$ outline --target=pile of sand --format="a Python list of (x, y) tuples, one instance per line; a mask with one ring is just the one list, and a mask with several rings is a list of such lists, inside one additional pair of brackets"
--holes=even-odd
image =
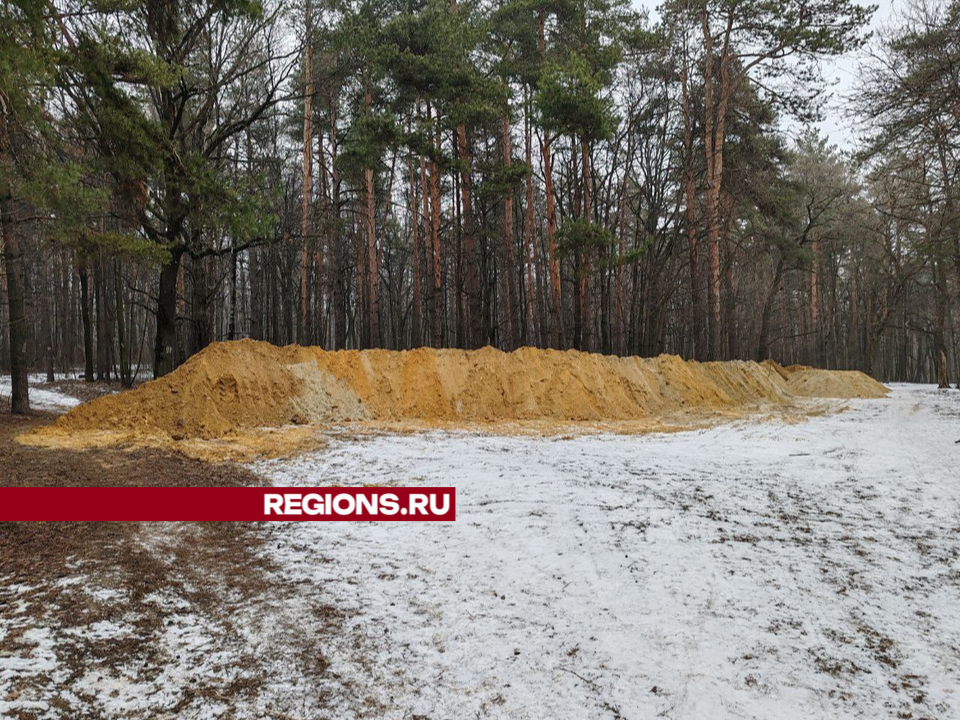
[(381, 350), (327, 352), (318, 348), (292, 346), (280, 348), (266, 343), (245, 340), (212, 345), (168, 376), (125, 393), (103, 397), (73, 409), (50, 426), (36, 430), (22, 439), (31, 444), (82, 447), (121, 443), (158, 446), (174, 444), (179, 450), (219, 442), (249, 448), (242, 456), (282, 453), (303, 442), (304, 433), (277, 433), (276, 428), (356, 422), (404, 422), (422, 425), (529, 422), (576, 423), (657, 421), (676, 416), (698, 417), (739, 414), (763, 408), (791, 406), (798, 397), (883, 397), (886, 388), (861, 373), (784, 369), (774, 363), (732, 362), (697, 363), (666, 355), (651, 359), (525, 348), (509, 354), (490, 348), (474, 351), (420, 349), (402, 352)]
[(781, 366), (773, 360), (766, 360), (762, 364), (766, 367), (775, 371), (786, 381), (790, 392), (797, 396), (809, 398), (857, 399), (882, 398), (889, 392), (884, 386), (869, 376), (859, 371), (823, 370), (801, 365)]
[(883, 397), (886, 393), (886, 389), (872, 378), (859, 371), (827, 371), (806, 367), (794, 368), (788, 379), (789, 390), (801, 397), (846, 399)]

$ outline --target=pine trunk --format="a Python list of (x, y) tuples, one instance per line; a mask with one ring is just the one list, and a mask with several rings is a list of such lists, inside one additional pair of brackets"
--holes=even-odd
[(118, 346), (120, 380), (123, 387), (130, 387), (132, 383), (126, 321), (124, 314), (124, 304), (122, 280), (122, 268), (120, 260), (114, 260), (113, 273)]
[(41, 278), (42, 286), (38, 294), (40, 303), (40, 333), (43, 346), (43, 359), (47, 382), (55, 382), (54, 363), (54, 345), (53, 326), (55, 322), (53, 303), (51, 301), (54, 297), (50, 280), (50, 259), (45, 256), (41, 261)]
[(473, 215), (471, 170), (472, 166), (472, 156), (469, 150), (465, 126), (461, 123), (456, 130), (457, 146), (461, 166), (460, 177), (460, 206), (463, 246), (464, 268), (464, 291), (466, 295), (466, 345), (468, 349), (477, 348), (484, 344), (482, 299), (479, 284), (478, 263)]
[(177, 342), (176, 330), (177, 314), (177, 289), (183, 251), (180, 247), (171, 251), (170, 259), (161, 266), (159, 282), (159, 294), (156, 319), (156, 335), (154, 353), (154, 377), (160, 377), (171, 372), (175, 366), (175, 350)]
[[(442, 274), (440, 240), (440, 187), (439, 168), (436, 162), (431, 159), (429, 164), (430, 168), (431, 243), (432, 251), (432, 265), (434, 282), (433, 287), (433, 302), (432, 329), (433, 347), (438, 348), (443, 347), (443, 326), (444, 304), (442, 281)], [(427, 104), (427, 120), (429, 126), (431, 119), (431, 106)], [(436, 146), (439, 151), (439, 137), (435, 137)]]
[(300, 296), (299, 341), (301, 345), (309, 344), (308, 313), (308, 290), (310, 221), (311, 200), (313, 187), (312, 160), (313, 156), (312, 105), (313, 88), (312, 77), (312, 66), (311, 7), (310, 0), (306, 0), (305, 9), (305, 55), (304, 59), (305, 81), (302, 162), (302, 177), (303, 193), (301, 213), (301, 233)]
[[(550, 308), (552, 345), (560, 350), (565, 344), (564, 338), (560, 272), (556, 233), (557, 227), (555, 201), (553, 187), (553, 176), (550, 132), (544, 127), (541, 149), (543, 159), (548, 241), (548, 259), (551, 297), (552, 301)], [(545, 10), (539, 12), (538, 44), (540, 64), (542, 70), (545, 63), (546, 42), (545, 29)]]
[[(416, 171), (412, 153), (409, 162), (409, 199), (411, 215), (412, 249), (411, 263), (413, 292), (412, 303), (412, 323), (411, 346), (415, 348), (422, 346), (422, 308), (420, 270), (420, 226), (419, 203), (417, 194)], [(418, 117), (419, 115), (419, 100), (418, 102)]]
[(532, 168), (532, 132), (530, 116), (529, 93), (527, 97), (525, 120), (525, 161), (527, 166), (526, 189), (526, 214), (524, 227), (526, 254), (526, 289), (527, 297), (526, 320), (526, 343), (530, 345), (539, 345), (541, 341), (539, 331), (534, 272), (535, 265), (534, 261), (536, 249), (536, 234), (533, 177)]
[[(0, 195), (0, 228), (2, 232), (2, 255), (7, 288), (11, 382), (11, 412), (15, 414), (27, 414), (30, 410), (27, 359), (29, 328), (25, 308), (24, 274), (22, 256), (13, 221), (13, 200), (10, 180), (4, 177)], [(0, 167), (8, 167), (8, 143), (4, 118), (0, 115)]]
[[(514, 243), (514, 200), (513, 189), (510, 188), (504, 200), (504, 263), (503, 282), (506, 292), (504, 293), (507, 346), (510, 351), (520, 346), (520, 323), (518, 314), (519, 304), (516, 294), (517, 287), (516, 258)], [(507, 169), (512, 168), (512, 143), (510, 119), (508, 114), (503, 117), (503, 145), (504, 163)]]
[(85, 251), (79, 249), (77, 265), (80, 288), (80, 312), (83, 331), (84, 367), (84, 378), (86, 382), (94, 382), (94, 360), (93, 333), (90, 311), (89, 282), (89, 276), (87, 258)]

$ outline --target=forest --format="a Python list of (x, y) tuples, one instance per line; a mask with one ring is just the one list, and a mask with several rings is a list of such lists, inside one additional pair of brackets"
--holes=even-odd
[[(247, 338), (328, 348), (553, 348), (621, 355), (675, 354), (697, 360), (750, 359), (863, 371), (885, 381), (958, 383), (960, 368), (960, 1), (909, 0), (886, 25), (871, 31), (872, 7), (845, 0), (668, 0), (650, 13), (618, 0), (6, 0), (0, 7), (0, 204), (2, 255), (0, 364), (13, 375), (12, 411), (29, 411), (28, 373), (72, 373), (131, 386), (138, 378), (163, 376), (214, 341)], [(856, 86), (844, 105), (857, 145), (840, 149), (813, 128), (831, 97), (823, 63), (856, 53)]]

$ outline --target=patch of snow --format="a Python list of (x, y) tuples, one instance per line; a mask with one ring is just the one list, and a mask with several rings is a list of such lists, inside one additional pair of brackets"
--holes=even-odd
[(132, 634), (132, 629), (130, 626), (107, 620), (102, 620), (87, 625), (74, 627), (64, 630), (65, 634), (81, 637), (86, 641), (93, 642), (104, 640), (112, 640), (127, 637)]
[(169, 593), (153, 592), (143, 596), (142, 602), (145, 604), (155, 604), (166, 614), (175, 611), (185, 611), (190, 609), (191, 605), (189, 601), (182, 597), (173, 595)]
[(60, 579), (54, 583), (54, 587), (59, 588), (66, 588), (84, 583), (86, 578), (79, 576), (68, 576)]
[[(34, 387), (34, 382), (45, 382), (45, 375), (30, 380), (29, 396), (31, 408), (53, 412), (64, 411), (81, 404), (81, 400), (61, 392)], [(7, 375), (0, 375), (0, 402), (8, 402), (12, 392), (11, 376)]]
[[(135, 603), (130, 594), (97, 586), (110, 579), (101, 574), (69, 576), (50, 583), (48, 593), (38, 593), (36, 587), (10, 584), (0, 587), (0, 717), (60, 718), (65, 706), (77, 717), (186, 717), (202, 719), (224, 716), (224, 689), (251, 677), (250, 660), (228, 619), (213, 618), (181, 594), (196, 592), (179, 583)], [(80, 607), (100, 614), (95, 621), (84, 621), (84, 609), (60, 622), (50, 615), (63, 598), (75, 603), (80, 592)], [(102, 651), (117, 641), (130, 641), (117, 654)], [(96, 597), (96, 606), (83, 601)]]
[[(164, 613), (158, 636), (150, 642), (151, 655), (145, 664), (140, 662), (120, 667), (94, 663), (70, 688), (85, 705), (108, 717), (153, 716), (162, 711), (169, 712), (176, 708), (179, 715), (194, 718), (218, 717), (222, 713), (213, 711), (221, 705), (200, 695), (190, 701), (189, 697), (202, 687), (226, 685), (240, 677), (241, 669), (235, 666), (238, 655), (229, 640), (229, 633), (220, 623), (198, 614), (172, 609), (191, 606), (184, 598), (155, 594), (149, 602), (171, 610)], [(83, 633), (83, 641), (100, 640), (110, 633), (114, 638), (129, 635), (133, 629), (118, 623), (97, 623), (99, 632)]]
[(18, 653), (0, 655), (0, 717), (6, 717), (28, 711), (46, 711), (49, 707), (48, 701), (38, 697), (29, 689), (13, 691), (23, 676), (50, 675), (61, 681), (63, 677), (55, 650), (55, 640), (49, 627), (31, 627), (21, 633), (15, 644)]
[(264, 523), (267, 553), (305, 606), (334, 607), (345, 614), (324, 653), (330, 665), (321, 679), (324, 702), (305, 706), (299, 717), (645, 718), (793, 718), (960, 717), (960, 485), (957, 481), (960, 393), (899, 385), (888, 399), (844, 402), (844, 411), (795, 424), (745, 422), (686, 433), (546, 439), (449, 433), (376, 437), (334, 444), (331, 449), (294, 460), (261, 463), (257, 469), (278, 485), (453, 485), (458, 489), (456, 523)]
[[(88, 584), (84, 589), (93, 599), (102, 604), (110, 604), (123, 601), (127, 597), (128, 593), (126, 589), (114, 587), (99, 587)], [(86, 582), (89, 583), (89, 578)]]

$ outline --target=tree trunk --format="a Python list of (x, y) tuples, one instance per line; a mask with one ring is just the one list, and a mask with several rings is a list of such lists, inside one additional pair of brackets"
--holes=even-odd
[(365, 209), (360, 219), (354, 218), (354, 245), (355, 283), (356, 291), (355, 318), (354, 323), (358, 346), (364, 348), (369, 346), (368, 304), (366, 300), (367, 290), (366, 253), (365, 249), (367, 233), (366, 226)]
[(542, 148), (545, 176), (545, 184), (548, 242), (548, 256), (551, 299), (551, 322), (552, 344), (554, 348), (561, 348), (565, 346), (563, 322), (560, 271), (558, 249), (556, 235), (556, 213), (553, 192), (550, 140), (549, 132), (545, 130)]
[(312, 78), (312, 24), (310, 0), (305, 1), (305, 85), (302, 158), (302, 177), (303, 193), (301, 215), (301, 237), (302, 241), (300, 275), (300, 308), (299, 341), (301, 345), (309, 345), (308, 328), (308, 281), (309, 259), (310, 219), (311, 200), (313, 188), (312, 159), (313, 155), (312, 106), (313, 87)]
[(154, 353), (154, 377), (158, 378), (171, 372), (175, 366), (175, 349), (177, 342), (177, 289), (183, 250), (180, 246), (172, 249), (169, 260), (161, 266), (159, 281), (159, 294), (156, 318), (156, 335)]
[[(330, 303), (324, 304), (324, 270), (326, 266), (326, 277), (333, 278), (336, 273), (333, 253), (329, 250), (333, 242), (329, 232), (320, 234), (315, 227), (315, 245), (313, 253), (313, 261), (316, 268), (316, 288), (314, 301), (316, 324), (315, 342), (320, 347), (327, 348), (329, 344), (332, 316)], [(318, 129), (317, 134), (317, 159), (320, 212), (314, 211), (315, 218), (318, 214), (327, 220), (326, 229), (331, 227), (330, 215), (331, 205), (329, 191), (329, 181), (324, 148), (324, 133)], [(323, 248), (325, 238), (327, 247)], [(328, 290), (327, 297), (331, 296)]]
[[(594, 345), (594, 330), (595, 326), (593, 314), (591, 286), (592, 274), (592, 259), (590, 254), (593, 250), (589, 248), (586, 253), (580, 252), (580, 270), (579, 285), (581, 325), (580, 349), (589, 352), (593, 351)], [(583, 219), (590, 226), (593, 222), (591, 162), (590, 164), (589, 140), (582, 135), (580, 139), (581, 151), (582, 190), (583, 204)]]
[(113, 273), (117, 329), (120, 379), (123, 387), (131, 387), (133, 380), (131, 373), (126, 321), (124, 315), (124, 304), (122, 280), (122, 267), (119, 260), (115, 260)]
[(938, 387), (942, 389), (949, 388), (947, 345), (946, 344), (946, 326), (947, 306), (949, 301), (946, 278), (946, 273), (940, 258), (935, 258), (933, 262), (936, 295), (933, 339), (934, 343), (934, 350)]
[[(27, 363), (27, 350), (29, 330), (25, 309), (25, 297), (22, 255), (13, 222), (13, 200), (10, 180), (3, 177), (3, 185), (0, 189), (0, 227), (2, 231), (2, 254), (7, 287), (10, 361), (12, 390), (11, 395), (11, 412), (15, 414), (26, 414), (30, 411)], [(0, 167), (6, 169), (9, 165), (5, 115), (6, 107), (0, 107)], [(0, 89), (0, 104), (5, 98)]]
[[(371, 347), (380, 346), (378, 293), (379, 279), (379, 266), (376, 243), (376, 216), (375, 175), (373, 168), (364, 168), (365, 196), (365, 216), (367, 245), (366, 274), (367, 283), (366, 294), (366, 305), (368, 336), (367, 344)], [(369, 116), (371, 111), (372, 101), (371, 91), (367, 90), (365, 94), (365, 110)]]
[(714, 96), (715, 86), (714, 72), (713, 41), (707, 10), (703, 10), (701, 14), (703, 36), (705, 43), (704, 96), (704, 132), (707, 173), (706, 206), (709, 320), (710, 320), (708, 353), (711, 359), (718, 359), (720, 354), (722, 316), (721, 311), (720, 230), (720, 198), (723, 169), (723, 150), (725, 135), (725, 121), (729, 92), (729, 74), (728, 61), (729, 41), (733, 20), (733, 11), (729, 11), (723, 49), (720, 61), (720, 98), (718, 102)]
[(726, 339), (726, 359), (730, 360), (737, 359), (739, 355), (738, 341), (736, 331), (736, 312), (733, 270), (734, 248), (731, 237), (732, 225), (734, 217), (734, 209), (732, 199), (728, 194), (723, 193), (724, 200), (723, 239), (724, 260), (723, 267), (723, 294), (726, 299), (723, 309), (723, 322)]
[(810, 350), (811, 364), (818, 367), (823, 366), (821, 321), (820, 316), (820, 302), (819, 279), (820, 274), (819, 237), (815, 227), (812, 232), (811, 243), (812, 262), (811, 264), (809, 301), (810, 305), (811, 337)]
[[(472, 169), (472, 157), (468, 144), (465, 124), (461, 122), (457, 126), (455, 135), (458, 155), (460, 162), (460, 210), (463, 245), (464, 270), (465, 276), (463, 285), (466, 296), (466, 331), (465, 344), (468, 349), (480, 347), (483, 343), (483, 311), (479, 285), (478, 260), (476, 254), (473, 214), (471, 177)], [(458, 10), (456, 0), (450, 0), (450, 12), (455, 15)], [(460, 104), (461, 100), (458, 96), (455, 103)]]
[[(514, 243), (514, 197), (512, 187), (504, 199), (504, 255), (505, 263), (503, 284), (506, 289), (505, 298), (505, 314), (507, 333), (507, 348), (512, 350), (520, 346), (520, 322), (517, 313), (519, 302), (516, 296), (517, 285), (516, 258)], [(508, 169), (512, 167), (512, 147), (511, 128), (509, 114), (505, 113), (502, 124), (504, 163)]]
[[(937, 145), (941, 168), (941, 175), (943, 180), (945, 201), (944, 226), (951, 237), (951, 247), (953, 255), (953, 263), (957, 292), (960, 293), (960, 219), (957, 215), (956, 209), (957, 205), (954, 193), (954, 188), (948, 160), (945, 140), (950, 138), (941, 127), (940, 140)], [(946, 358), (943, 358), (944, 372), (943, 380), (946, 381)], [(958, 367), (960, 367), (960, 357), (955, 357)], [(958, 379), (958, 388), (960, 388), (960, 379)]]
[(346, 266), (341, 266), (341, 258), (343, 257), (340, 206), (340, 190), (341, 186), (340, 175), (337, 165), (338, 144), (337, 119), (337, 103), (332, 88), (328, 91), (328, 105), (331, 159), (330, 164), (332, 229), (330, 238), (331, 270), (336, 273), (333, 285), (333, 296), (335, 332), (334, 349), (345, 349), (347, 340), (347, 291), (345, 279)]
[(376, 243), (375, 186), (374, 170), (367, 167), (364, 171), (366, 210), (367, 249), (367, 290), (366, 294), (369, 335), (368, 345), (372, 347), (380, 346), (378, 294), (379, 274), (379, 267)]
[(701, 359), (705, 358), (703, 333), (704, 311), (701, 283), (699, 276), (699, 255), (696, 210), (696, 196), (693, 145), (693, 125), (689, 94), (689, 78), (686, 54), (681, 75), (682, 110), (684, 129), (684, 177), (686, 228), (688, 244), (690, 271), (690, 324), (694, 359)]
[[(553, 188), (553, 178), (550, 131), (544, 128), (541, 149), (543, 159), (548, 240), (548, 260), (552, 302), (550, 307), (552, 344), (554, 348), (562, 348), (565, 344), (564, 339), (560, 272), (556, 233), (556, 212)], [(544, 67), (546, 46), (545, 33), (545, 10), (539, 12), (539, 34), (538, 43), (541, 71)]]
[(616, 328), (614, 346), (614, 352), (619, 355), (624, 355), (626, 351), (626, 337), (625, 328), (623, 264), (626, 252), (627, 221), (629, 189), (630, 167), (633, 155), (633, 134), (628, 132), (627, 153), (623, 171), (623, 179), (621, 184), (618, 213), (618, 248), (615, 275), (614, 304)]
[[(420, 161), (420, 181), (422, 197), (422, 217), (424, 233), (425, 252), (425, 267), (428, 273), (433, 266), (432, 256), (432, 239), (433, 235), (430, 205), (431, 195), (431, 184), (428, 178), (426, 161), (422, 155)], [(422, 341), (428, 345), (433, 341), (435, 322), (431, 311), (430, 316), (430, 335)], [(433, 286), (427, 278), (427, 302), (433, 301)]]
[(532, 160), (532, 131), (530, 117), (529, 91), (527, 90), (525, 120), (525, 161), (527, 166), (526, 189), (526, 215), (524, 227), (526, 254), (526, 290), (527, 294), (526, 331), (526, 344), (538, 346), (540, 342), (534, 273), (534, 260), (536, 244), (536, 236)]
[(109, 381), (108, 344), (111, 340), (107, 328), (107, 316), (105, 291), (104, 287), (102, 251), (98, 249), (94, 259), (94, 303), (96, 323), (96, 373), (98, 381)]
[(477, 348), (484, 344), (482, 299), (480, 295), (477, 249), (476, 249), (472, 199), (472, 156), (469, 150), (465, 125), (459, 124), (456, 130), (458, 153), (461, 165), (460, 176), (460, 193), (464, 267), (464, 290), (466, 297), (467, 316), (466, 321), (466, 345), (468, 349)]
[(717, 212), (717, 197), (714, 190), (716, 180), (714, 175), (713, 122), (715, 109), (714, 98), (713, 68), (714, 64), (712, 32), (709, 27), (708, 11), (704, 9), (701, 14), (703, 33), (705, 44), (704, 69), (704, 131), (706, 170), (706, 203), (708, 290), (708, 344), (707, 357), (711, 360), (717, 359), (719, 346), (720, 306), (719, 232)]
[(88, 265), (86, 252), (81, 249), (78, 253), (77, 266), (80, 285), (80, 292), (81, 318), (83, 329), (84, 359), (84, 376), (85, 382), (94, 382), (94, 353), (92, 327), (90, 312), (89, 281)]
[(782, 255), (778, 261), (774, 275), (774, 279), (768, 292), (763, 307), (761, 317), (761, 322), (756, 360), (760, 362), (769, 358), (769, 329), (773, 303), (781, 284), (785, 265), (785, 261)]
[[(443, 316), (444, 306), (440, 244), (440, 186), (439, 169), (435, 160), (431, 159), (429, 163), (430, 171), (431, 240), (432, 254), (432, 265), (434, 281), (433, 288), (433, 314), (431, 319), (432, 327), (433, 347), (438, 348), (443, 347)], [(428, 102), (427, 109), (427, 123), (431, 128), (431, 107)], [(439, 151), (439, 137), (432, 134), (437, 148)]]
[(50, 260), (45, 252), (41, 262), (41, 276), (42, 286), (38, 294), (40, 303), (40, 330), (41, 340), (44, 349), (43, 356), (47, 382), (55, 382), (54, 355), (54, 335), (53, 328), (55, 321), (54, 312), (55, 302), (50, 302), (54, 297), (52, 284), (50, 280)]
[(236, 248), (231, 249), (230, 258), (230, 306), (228, 320), (228, 327), (227, 334), (228, 340), (235, 340), (237, 335), (237, 313), (238, 291), (237, 285), (238, 279), (238, 260)]
[[(409, 161), (409, 183), (411, 218), (412, 244), (412, 257), (411, 261), (413, 294), (411, 346), (415, 348), (422, 346), (422, 313), (420, 267), (420, 235), (419, 231), (420, 221), (416, 181), (416, 173), (414, 160), (412, 152)], [(418, 99), (417, 106), (417, 114), (419, 118), (420, 103)]]

